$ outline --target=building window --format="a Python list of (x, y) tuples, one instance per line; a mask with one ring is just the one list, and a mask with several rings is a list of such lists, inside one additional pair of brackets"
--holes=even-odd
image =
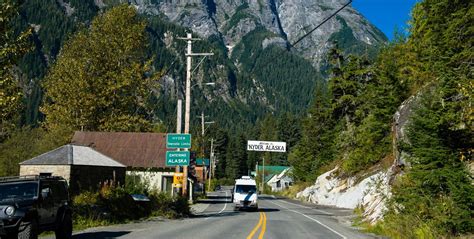
[(162, 191), (165, 192), (172, 194), (171, 193), (172, 189), (173, 177), (171, 176), (163, 176), (162, 179)]

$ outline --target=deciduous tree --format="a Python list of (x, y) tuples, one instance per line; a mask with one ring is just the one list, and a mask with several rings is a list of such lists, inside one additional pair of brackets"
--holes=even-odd
[(85, 29), (77, 33), (64, 46), (56, 62), (45, 79), (44, 86), (46, 92), (44, 105), (41, 109), (46, 116), (46, 126), (51, 129), (66, 126), (72, 130), (145, 131), (150, 130), (150, 123), (147, 118), (149, 112), (147, 101), (151, 92), (153, 73), (145, 53), (147, 39), (146, 24), (132, 7), (127, 5), (120, 5), (97, 17), (93, 21), (89, 29)]

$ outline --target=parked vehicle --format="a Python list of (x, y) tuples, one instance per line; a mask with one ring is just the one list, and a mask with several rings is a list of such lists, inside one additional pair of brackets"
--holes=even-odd
[(234, 204), (234, 210), (247, 209), (258, 210), (258, 199), (256, 183), (254, 179), (252, 179), (248, 176), (242, 176), (242, 179), (237, 179), (233, 189), (232, 200)]
[(46, 231), (54, 231), (57, 239), (72, 238), (72, 213), (69, 204), (69, 195), (66, 181), (62, 177), (42, 176), (19, 176), (0, 178), (0, 238), (11, 238), (30, 239), (37, 238), (40, 233)]

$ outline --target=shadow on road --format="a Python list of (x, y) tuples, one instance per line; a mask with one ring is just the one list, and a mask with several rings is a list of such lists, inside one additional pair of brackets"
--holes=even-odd
[(78, 239), (103, 239), (114, 238), (125, 235), (130, 233), (130, 231), (123, 231), (113, 232), (109, 232), (105, 231), (107, 232), (87, 232), (73, 235), (73, 237), (71, 238)]
[(231, 198), (231, 195), (226, 196), (224, 195), (207, 195), (207, 198), (210, 199), (226, 199)]
[(195, 201), (198, 203), (215, 204), (220, 204), (229, 203), (232, 201), (228, 200), (216, 199), (212, 199), (208, 198), (210, 199), (202, 199)]
[(190, 215), (190, 218), (200, 218), (217, 217), (224, 217), (235, 216), (239, 213), (237, 212), (225, 212), (221, 213), (215, 212), (216, 213), (212, 212), (211, 213), (199, 214), (194, 214)]
[(280, 209), (274, 208), (259, 208), (258, 211), (261, 212), (271, 212), (280, 211)]

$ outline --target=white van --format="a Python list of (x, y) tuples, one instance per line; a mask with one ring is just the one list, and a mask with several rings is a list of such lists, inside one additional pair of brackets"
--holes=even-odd
[(249, 209), (258, 210), (258, 199), (256, 183), (254, 179), (252, 179), (248, 176), (242, 176), (242, 179), (236, 179), (236, 183), (235, 183), (232, 197), (234, 205), (234, 210), (245, 209)]

